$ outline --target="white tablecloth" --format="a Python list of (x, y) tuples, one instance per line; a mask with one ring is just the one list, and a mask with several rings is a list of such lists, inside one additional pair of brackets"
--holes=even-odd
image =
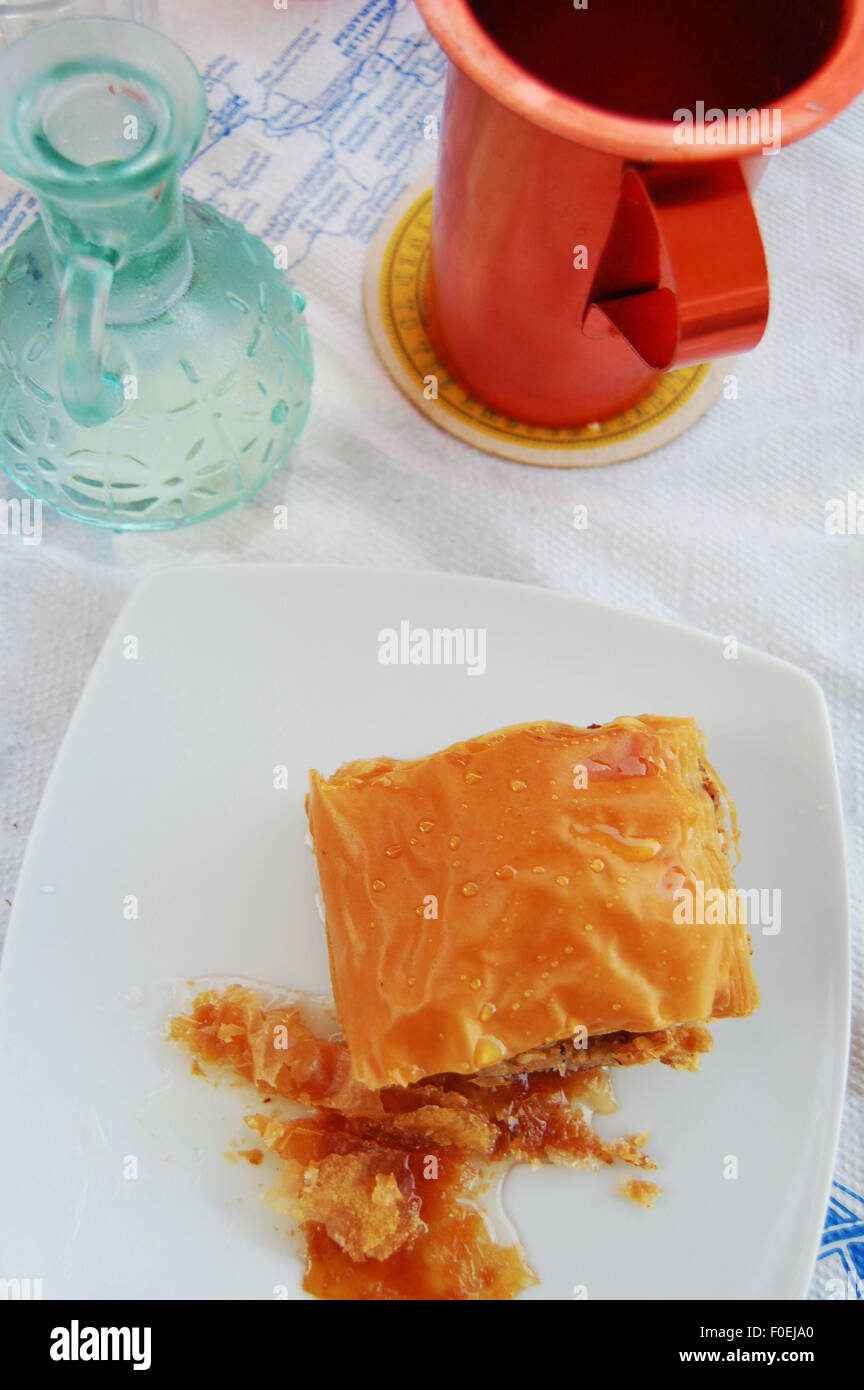
[[(183, 180), (188, 192), (214, 201), (272, 244), (288, 245), (293, 276), (306, 295), (317, 370), (313, 413), (289, 464), (251, 503), (208, 523), (173, 533), (117, 536), (45, 513), (40, 545), (0, 534), (0, 637), (3, 669), (0, 852), (4, 925), (27, 838), (49, 770), (106, 630), (137, 580), (161, 566), (242, 560), (320, 561), (459, 571), (544, 585), (736, 638), (808, 669), (822, 685), (830, 708), (846, 815), (857, 955), (851, 1080), (837, 1166), (835, 1253), (816, 1266), (813, 1297), (836, 1296), (843, 1269), (863, 1248), (847, 1241), (843, 1212), (864, 1215), (864, 1115), (861, 952), (864, 785), (862, 576), (864, 535), (826, 533), (826, 506), (855, 492), (864, 501), (864, 105), (860, 102), (829, 128), (776, 157), (756, 197), (772, 272), (771, 325), (759, 350), (739, 362), (739, 398), (719, 401), (700, 424), (675, 443), (640, 461), (592, 471), (545, 470), (496, 461), (450, 438), (416, 412), (384, 372), (367, 335), (361, 311), (361, 279), (366, 247), (384, 212), (408, 183), (434, 164), (435, 144), (422, 138), (423, 116), (439, 111), (446, 65), (409, 0), (288, 0), (284, 10), (265, 0), (187, 0), (163, 9), (163, 27), (187, 48), (207, 79), (211, 119), (204, 145)], [(0, 180), (0, 239), (10, 236), (33, 202)], [(288, 529), (274, 529), (274, 505), (288, 504)], [(588, 506), (587, 529), (572, 526), (575, 504)]]

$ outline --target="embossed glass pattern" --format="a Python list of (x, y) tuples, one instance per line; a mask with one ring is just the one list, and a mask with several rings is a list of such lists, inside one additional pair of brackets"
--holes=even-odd
[(261, 242), (215, 210), (180, 194), (179, 170), (199, 141), (206, 113), (203, 86), (188, 58), (163, 35), (123, 20), (67, 21), (32, 32), (0, 54), (0, 164), (39, 195), (42, 215), (0, 256), (0, 452), (5, 470), (25, 490), (77, 518), (118, 529), (170, 527), (208, 517), (249, 496), (282, 463), (307, 418), (313, 362), (303, 315), (304, 302)]

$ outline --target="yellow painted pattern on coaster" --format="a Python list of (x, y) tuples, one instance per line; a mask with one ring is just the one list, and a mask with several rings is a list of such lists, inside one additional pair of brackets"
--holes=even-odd
[(379, 284), (380, 312), (389, 343), (404, 367), (417, 382), (418, 393), (422, 395), (425, 377), (437, 376), (437, 406), (461, 421), (463, 425), (491, 436), (541, 449), (590, 449), (632, 438), (648, 431), (673, 414), (693, 395), (710, 369), (710, 362), (669, 372), (650, 395), (624, 413), (595, 424), (571, 428), (550, 428), (505, 418), (472, 397), (443, 367), (427, 337), (423, 309), (431, 237), (433, 193), (431, 188), (421, 194), (396, 225), (383, 257)]

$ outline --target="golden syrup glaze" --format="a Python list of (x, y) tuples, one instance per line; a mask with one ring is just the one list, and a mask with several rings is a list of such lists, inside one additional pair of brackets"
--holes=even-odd
[[(264, 1010), (256, 992), (239, 985), (198, 994), (189, 1013), (173, 1018), (169, 1034), (204, 1068), (225, 1069), (255, 1086), (259, 1099), (301, 1102), (310, 1113), (293, 1119), (259, 1109), (246, 1122), (280, 1161), (279, 1175), (266, 1197), (277, 1211), (298, 1221), (306, 1244), (305, 1290), (330, 1300), (498, 1300), (511, 1298), (536, 1280), (520, 1243), (498, 1243), (483, 1214), (481, 1199), (490, 1174), (519, 1162), (595, 1167), (620, 1160), (641, 1170), (655, 1167), (643, 1148), (646, 1135), (603, 1141), (587, 1121), (592, 1110), (608, 1113), (615, 1109), (607, 1072), (593, 1068), (563, 1078), (554, 1072), (537, 1072), (483, 1087), (455, 1074), (407, 1087), (389, 1086), (374, 1092), (353, 1081), (346, 1044), (338, 1039), (320, 1039), (306, 1026), (297, 1005)], [(259, 1150), (250, 1150), (249, 1162), (257, 1163)]]
[(416, 760), (384, 758), (348, 763), (327, 780), (313, 770), (307, 806), (325, 907), (332, 983), (355, 1077), (370, 1088), (445, 1073), (467, 1074), (584, 1029), (590, 1037), (616, 1032), (638, 1033), (752, 1012), (758, 999), (744, 924), (676, 924), (676, 893), (699, 883), (727, 894), (734, 886), (728, 852), (738, 833), (733, 809), (707, 759), (704, 737), (693, 720), (646, 715), (582, 729), (550, 722), (512, 726)]

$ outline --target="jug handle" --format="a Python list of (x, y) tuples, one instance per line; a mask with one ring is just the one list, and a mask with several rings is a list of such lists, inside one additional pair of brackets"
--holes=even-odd
[[(755, 348), (765, 330), (769, 306), (768, 272), (760, 231), (744, 175), (737, 163), (725, 160), (698, 170), (643, 166), (627, 168), (622, 183), (622, 197), (650, 214), (657, 237), (657, 273), (655, 283), (628, 285), (626, 266), (611, 267), (619, 288), (616, 294), (590, 299), (582, 328), (591, 339), (620, 333), (648, 365), (662, 372)], [(609, 283), (610, 267), (604, 267), (604, 280)]]
[(99, 256), (80, 254), (74, 256), (66, 266), (61, 287), (58, 323), (58, 374), (61, 399), (68, 414), (79, 425), (90, 427), (104, 423), (114, 415), (122, 401), (122, 388), (119, 378), (106, 373), (103, 362), (103, 344), (108, 302), (114, 273), (110, 261)]

